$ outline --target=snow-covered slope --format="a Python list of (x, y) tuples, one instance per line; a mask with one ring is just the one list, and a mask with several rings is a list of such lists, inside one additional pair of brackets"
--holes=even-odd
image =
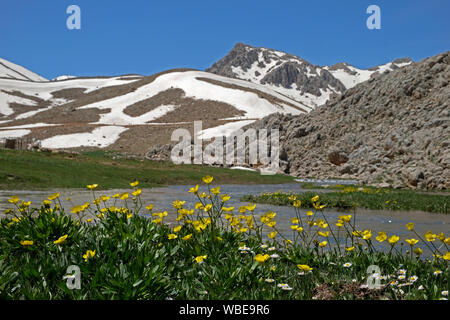
[(322, 66), (314, 65), (303, 59), (293, 55), (276, 50), (259, 47), (238, 43), (226, 56), (211, 66), (206, 71), (228, 77), (241, 79), (260, 84), (286, 95), (313, 108), (328, 101), (332, 94), (339, 94), (357, 84), (367, 80), (371, 77), (412, 63), (409, 58), (398, 59), (384, 65), (365, 70), (356, 68), (346, 63), (340, 63), (333, 66)]
[(4, 59), (0, 58), (0, 77), (16, 79), (31, 81), (36, 81), (40, 82), (43, 81), (49, 81), (41, 76), (19, 65), (13, 63)]
[(195, 120), (202, 120), (204, 130), (200, 134), (206, 138), (229, 133), (231, 129), (237, 129), (273, 113), (298, 114), (310, 111), (308, 106), (286, 96), (265, 86), (238, 79), (229, 78), (202, 71), (186, 70), (172, 70), (148, 77), (131, 76), (106, 78), (79, 78), (41, 83), (8, 79), (0, 79), (0, 114), (0, 137), (7, 137), (9, 131), (16, 138), (19, 134), (40, 139), (43, 146), (52, 148), (91, 147), (106, 147), (115, 144), (124, 133), (131, 132), (135, 135), (142, 135), (142, 130), (152, 127), (159, 131), (191, 124)]

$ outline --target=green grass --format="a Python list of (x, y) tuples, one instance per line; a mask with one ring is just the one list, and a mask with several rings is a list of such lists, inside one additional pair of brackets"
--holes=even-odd
[[(362, 244), (353, 251), (339, 254), (335, 251), (324, 252), (316, 246), (306, 248), (296, 242), (290, 247), (273, 240), (265, 249), (261, 245), (261, 236), (234, 232), (213, 223), (201, 232), (197, 232), (190, 223), (179, 223), (182, 227), (176, 239), (169, 240), (168, 234), (175, 232), (167, 225), (153, 223), (151, 219), (136, 215), (127, 219), (126, 214), (109, 211), (105, 212), (105, 218), (89, 223), (73, 219), (62, 211), (43, 207), (24, 212), (21, 221), (14, 222), (9, 218), (0, 220), (0, 299), (193, 299), (330, 299), (440, 299), (443, 291), (449, 289), (448, 281), (449, 271), (448, 262), (442, 259), (427, 262), (408, 255), (366, 251)], [(377, 265), (384, 276), (389, 274), (390, 280), (381, 281), (382, 288), (378, 290), (363, 289), (359, 287), (367, 283), (367, 267)], [(81, 290), (70, 290), (63, 279), (70, 265), (78, 266), (81, 273)], [(408, 277), (416, 275), (419, 280), (406, 287), (390, 286), (388, 281), (397, 279), (399, 269), (405, 269)], [(272, 257), (262, 263), (255, 261), (255, 254), (275, 254), (280, 257)], [(313, 271), (300, 276), (297, 264), (308, 265)], [(85, 260), (83, 256), (89, 250), (95, 251), (95, 255)], [(276, 285), (283, 283), (288, 284), (292, 290), (286, 291)], [(63, 235), (67, 235), (66, 241), (60, 244), (53, 243)], [(203, 263), (199, 264), (193, 258), (207, 255)], [(20, 243), (24, 240), (34, 241), (32, 245), (25, 246)], [(188, 233), (193, 235), (190, 240), (182, 240)], [(247, 252), (238, 249), (243, 245), (248, 246)], [(439, 276), (432, 275), (435, 270), (443, 271)], [(344, 263), (352, 263), (351, 267), (345, 268)], [(423, 285), (425, 289), (419, 291), (419, 285)], [(271, 284), (265, 279), (274, 279)], [(407, 279), (398, 283), (407, 283)]]
[(119, 188), (127, 188), (129, 182), (139, 178), (142, 187), (149, 187), (176, 184), (191, 184), (199, 180), (206, 175), (212, 175), (225, 184), (267, 184), (292, 183), (294, 178), (283, 175), (264, 176), (256, 172), (196, 165), (176, 165), (172, 163), (133, 159), (126, 159), (116, 155), (117, 159), (113, 159), (114, 153), (106, 153), (102, 151), (87, 152), (83, 154), (74, 156), (65, 154), (57, 154), (9, 150), (0, 150), (0, 189), (25, 189), (70, 188), (83, 188), (88, 184), (97, 183), (102, 189)]
[[(319, 193), (321, 203), (325, 204), (327, 208), (350, 209), (354, 207), (377, 210), (413, 210), (446, 214), (450, 213), (450, 196), (438, 194), (421, 193), (409, 190), (380, 189), (372, 188), (364, 188), (364, 192), (351, 187), (346, 187), (355, 191), (345, 192), (343, 190), (330, 192), (307, 192), (294, 195), (302, 202), (302, 208), (312, 208), (313, 204), (311, 198)], [(293, 194), (281, 193), (269, 193), (271, 194), (251, 195), (247, 195), (240, 199), (244, 201), (277, 205), (291, 205), (292, 201), (288, 198)]]

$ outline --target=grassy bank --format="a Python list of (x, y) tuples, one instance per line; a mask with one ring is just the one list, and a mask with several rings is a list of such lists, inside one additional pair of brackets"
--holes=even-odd
[(294, 182), (292, 177), (280, 175), (264, 176), (256, 172), (196, 165), (176, 165), (168, 162), (144, 161), (120, 158), (113, 159), (113, 154), (108, 154), (101, 152), (91, 152), (78, 155), (56, 154), (9, 150), (0, 150), (0, 189), (25, 189), (68, 188), (83, 188), (92, 181), (96, 181), (103, 188), (124, 188), (128, 187), (128, 182), (139, 177), (142, 187), (149, 187), (174, 184), (192, 184), (206, 174), (213, 175), (225, 183), (246, 184), (285, 183)]
[[(377, 210), (414, 210), (437, 213), (450, 213), (450, 196), (445, 194), (438, 194), (420, 193), (415, 191), (409, 190), (379, 189), (373, 188), (343, 187), (329, 192), (319, 192), (323, 203), (325, 204), (327, 208), (350, 209), (356, 207)], [(265, 193), (257, 196), (251, 195), (244, 196), (241, 200), (250, 202), (280, 205), (292, 205), (290, 198), (294, 194), (277, 192), (275, 193)], [(294, 195), (302, 202), (302, 208), (312, 208), (313, 206), (311, 199), (316, 193), (310, 192), (307, 192)]]
[[(412, 238), (404, 239), (380, 232), (375, 239), (375, 231), (359, 230), (352, 215), (344, 215), (337, 221), (326, 221), (320, 210), (321, 203), (317, 196), (311, 200), (318, 209), (308, 215), (299, 214), (299, 202), (294, 199), (291, 241), (276, 228), (276, 213), (267, 212), (258, 220), (253, 213), (259, 209), (252, 205), (236, 208), (227, 206), (230, 195), (221, 194), (212, 177), (204, 177), (205, 185), (193, 187), (186, 196), (195, 197), (198, 201), (194, 208), (186, 208), (183, 201), (174, 198), (173, 207), (177, 209), (177, 223), (169, 225), (163, 221), (168, 213), (147, 203), (141, 204), (139, 182), (132, 183), (133, 189), (126, 193), (111, 197), (98, 192), (95, 185), (89, 185), (94, 201), (75, 206), (69, 210), (78, 214), (77, 219), (66, 215), (60, 205), (59, 194), (54, 194), (44, 201), (42, 206), (33, 208), (32, 204), (15, 196), (10, 199), (12, 209), (0, 223), (0, 298), (5, 299), (436, 299), (447, 298), (449, 288), (449, 253), (450, 238), (430, 233), (423, 237), (415, 232), (413, 223), (407, 225)], [(81, 273), (80, 290), (70, 290), (64, 277), (70, 265), (76, 266)], [(430, 262), (421, 259), (422, 246), (428, 246), (436, 254)], [(331, 248), (328, 244), (337, 231), (346, 240)], [(374, 265), (380, 268), (375, 278), (367, 278), (367, 268)], [(377, 251), (373, 245), (374, 241), (382, 242), (389, 251)], [(411, 242), (410, 253), (401, 249)], [(146, 212), (147, 218), (137, 214)]]

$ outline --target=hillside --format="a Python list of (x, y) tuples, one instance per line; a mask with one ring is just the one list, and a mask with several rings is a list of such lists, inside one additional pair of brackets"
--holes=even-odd
[(228, 78), (201, 71), (182, 69), (164, 71), (148, 77), (132, 75), (117, 77), (79, 78), (66, 78), (60, 81), (40, 82), (23, 81), (11, 79), (0, 79), (0, 138), (13, 137), (26, 137), (40, 140), (43, 147), (52, 148), (75, 148), (84, 147), (113, 149), (140, 155), (144, 154), (151, 145), (169, 143), (172, 131), (179, 127), (192, 128), (193, 120), (203, 120), (204, 135), (213, 135), (234, 130), (273, 113), (283, 113), (298, 114), (310, 111), (309, 107), (264, 86), (241, 80)]
[(339, 63), (332, 66), (322, 66), (314, 65), (302, 58), (281, 51), (260, 47), (255, 47), (238, 42), (228, 54), (210, 67), (206, 71), (228, 77), (240, 79), (263, 85), (288, 96), (313, 108), (325, 103), (334, 95), (340, 94), (359, 83), (363, 82), (387, 72), (403, 67), (412, 63), (411, 59), (405, 58), (397, 59), (391, 62), (365, 70), (357, 68), (347, 63)]
[(450, 182), (450, 51), (388, 73), (360, 84), (346, 91), (342, 95), (306, 114), (297, 116), (273, 115), (265, 118), (250, 126), (257, 128), (279, 128), (282, 150), (280, 154), (285, 172), (298, 177), (328, 178), (335, 177), (358, 179), (361, 183), (378, 184), (386, 186), (434, 189), (449, 189)]

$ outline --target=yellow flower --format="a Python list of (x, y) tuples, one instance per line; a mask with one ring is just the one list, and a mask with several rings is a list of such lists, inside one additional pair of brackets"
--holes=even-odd
[(85, 187), (91, 190), (93, 190), (98, 187), (98, 184), (94, 184), (90, 185), (88, 185)]
[(140, 189), (135, 190), (137, 191), (132, 192), (132, 195), (136, 197), (140, 195), (142, 192), (142, 190)]
[(34, 242), (31, 240), (22, 240), (24, 241), (20, 241), (20, 244), (23, 246), (29, 246), (33, 245)]
[(59, 192), (54, 194), (53, 194), (48, 197), (49, 198), (47, 199), (52, 201), (58, 198), (59, 198), (60, 194)]
[(379, 232), (377, 238), (376, 236), (376, 240), (380, 242), (380, 243), (386, 240), (387, 238), (387, 236), (385, 232)]
[(355, 248), (355, 246), (350, 246), (352, 247), (347, 247), (345, 250), (349, 252), (353, 251)]
[(86, 263), (88, 259), (89, 258), (90, 258), (94, 257), (96, 252), (94, 251), (96, 250), (91, 251), (93, 250), (87, 250), (85, 254), (84, 253), (83, 257)]
[(298, 232), (302, 232), (303, 231), (303, 227), (298, 227), (297, 230)]
[(293, 202), (293, 206), (297, 208), (301, 206), (301, 201), (300, 200), (296, 200)]
[(131, 218), (132, 217), (132, 213), (128, 213), (126, 216), (126, 218), (127, 220)]
[(154, 205), (152, 204), (148, 204), (150, 205), (146, 206), (146, 210), (151, 211), (153, 209)]
[(120, 199), (123, 200), (124, 200), (128, 199), (129, 195), (126, 191), (124, 194), (123, 192), (120, 196)]
[(449, 245), (450, 245), (450, 237), (446, 238), (442, 241), (446, 244)]
[(295, 218), (292, 218), (291, 221), (292, 224), (298, 224), (299, 223), (299, 219)]
[(222, 241), (224, 239), (220, 238), (222, 237), (216, 236), (216, 238), (218, 241)]
[(42, 202), (44, 206), (49, 206), (52, 202), (49, 200), (43, 200)]
[(312, 198), (311, 199), (312, 202), (317, 202), (319, 200), (319, 196), (317, 195)]
[(234, 210), (234, 207), (227, 207), (229, 208), (225, 207), (222, 207), (222, 211), (226, 212), (230, 212), (230, 211)]
[(342, 215), (338, 217), (340, 218), (339, 219), (345, 222), (350, 222), (352, 217), (351, 215)]
[(182, 226), (177, 226), (173, 228), (174, 233), (175, 232), (179, 232), (181, 230)]
[(321, 232), (323, 231), (318, 231), (318, 235), (324, 237), (328, 237), (329, 235), (329, 231)]
[(268, 237), (268, 238), (272, 239), (276, 237), (277, 233), (278, 232), (274, 231), (272, 232), (267, 235)]
[(299, 226), (297, 225), (292, 225), (289, 227), (293, 230), (297, 230)]
[(367, 240), (371, 239), (372, 235), (371, 231), (369, 230), (365, 230), (362, 234), (362, 238), (365, 240)]
[(309, 217), (314, 215), (315, 214), (311, 211), (307, 211), (306, 213), (307, 217), (308, 215)]
[(230, 200), (231, 197), (227, 194), (224, 194), (221, 196), (222, 202), (226, 202), (226, 201)]
[(178, 236), (175, 234), (169, 234), (168, 237), (169, 240), (176, 239)]
[(71, 213), (78, 214), (83, 211), (83, 208), (79, 205), (76, 206), (71, 208)]
[(307, 265), (298, 264), (297, 266), (301, 271), (308, 272), (313, 270), (314, 269)]
[(11, 197), (8, 201), (13, 204), (17, 204), (18, 203), (20, 199), (16, 196), (11, 196)]
[(131, 188), (132, 187), (136, 187), (139, 183), (140, 182), (136, 180), (136, 181), (130, 183)]
[(189, 193), (192, 193), (197, 194), (198, 192), (199, 185), (198, 184), (194, 187), (192, 187), (189, 189)]
[(394, 244), (399, 241), (399, 237), (395, 235), (392, 235), (388, 240), (388, 241), (390, 244)]
[(327, 241), (323, 241), (319, 243), (320, 248), (321, 247), (325, 247), (327, 245)]
[(162, 218), (158, 218), (151, 221), (153, 222), (151, 223), (160, 224), (162, 223)]
[(192, 238), (192, 234), (189, 234), (183, 237), (182, 236), (182, 240), (188, 240)]
[(405, 239), (405, 241), (411, 245), (412, 246), (413, 246), (419, 242), (419, 240), (415, 239), (411, 238), (413, 239)]
[(422, 254), (423, 250), (419, 247), (416, 248), (412, 251), (417, 255), (418, 255)]
[(100, 199), (104, 202), (105, 202), (111, 198), (108, 196), (101, 196)]
[(207, 255), (200, 255), (202, 256), (198, 256), (192, 260), (196, 261), (198, 264), (204, 263), (203, 262), (207, 257)]
[(246, 206), (246, 208), (248, 211), (252, 211), (256, 208), (256, 204), (250, 204)]
[(207, 212), (211, 210), (212, 208), (212, 204), (208, 204), (204, 207), (204, 211)]
[(211, 188), (211, 193), (215, 194), (216, 195), (220, 194), (220, 186), (215, 187), (217, 188)]
[(259, 254), (257, 254), (254, 258), (254, 260), (260, 263), (263, 263), (270, 258), (270, 255), (266, 254), (265, 255)]
[(443, 259), (448, 260), (446, 261), (450, 260), (450, 252), (448, 251), (447, 250), (446, 254), (443, 255)]
[(429, 242), (435, 241), (437, 237), (437, 235), (432, 233), (431, 231), (428, 231), (425, 235), (426, 240)]
[(204, 183), (209, 184), (213, 181), (214, 178), (211, 176), (208, 175), (202, 178), (202, 179)]
[(405, 225), (408, 230), (411, 231), (414, 229), (414, 224), (415, 223), (411, 222)]
[(114, 194), (112, 197), (112, 198), (116, 199), (120, 197), (120, 194), (116, 193), (118, 194)]
[(67, 234), (54, 241), (54, 244), (61, 244), (65, 242), (68, 236)]
[(266, 224), (267, 226), (272, 228), (275, 227), (276, 223), (276, 221), (274, 220), (272, 221), (271, 221)]

